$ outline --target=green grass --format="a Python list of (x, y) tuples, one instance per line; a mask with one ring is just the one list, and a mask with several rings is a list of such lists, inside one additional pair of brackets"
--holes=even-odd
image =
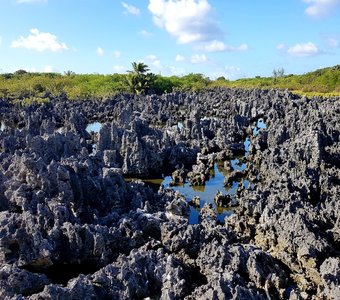
[[(75, 74), (71, 71), (66, 74), (50, 73), (30, 73), (20, 70), (14, 73), (4, 74), (0, 74), (0, 97), (9, 99), (22, 101), (22, 105), (34, 102), (40, 103), (48, 101), (49, 96), (56, 97), (56, 96), (65, 95), (70, 99), (81, 99), (104, 98), (120, 92), (129, 92), (129, 87), (126, 82), (125, 74), (100, 75), (102, 74)], [(153, 91), (159, 94), (180, 90), (184, 91), (189, 90), (198, 90), (215, 87), (240, 88), (250, 89), (254, 88), (267, 89), (275, 88), (288, 90), (301, 95), (314, 96), (340, 96), (340, 65), (337, 66), (321, 69), (301, 75), (288, 75), (275, 78), (271, 77), (261, 77), (240, 79), (233, 81), (227, 80), (223, 77), (215, 80), (211, 80), (201, 74), (189, 74), (181, 77), (175, 76), (167, 77), (156, 74), (153, 86)]]

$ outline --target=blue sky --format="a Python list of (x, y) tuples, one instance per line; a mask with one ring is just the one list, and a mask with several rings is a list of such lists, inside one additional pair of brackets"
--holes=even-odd
[(62, 73), (69, 70), (79, 73), (124, 73), (130, 68), (133, 61), (144, 61), (154, 73), (165, 75), (183, 75), (191, 72), (203, 74), (212, 78), (223, 76), (230, 79), (258, 76), (271, 76), (273, 69), (284, 68), (286, 74), (300, 74), (320, 68), (340, 64), (340, 0), (287, 0), (283, 1), (261, 0), (175, 0), (169, 1), (157, 0), (0, 0), (0, 73), (13, 72), (19, 69), (41, 72), (57, 72)]

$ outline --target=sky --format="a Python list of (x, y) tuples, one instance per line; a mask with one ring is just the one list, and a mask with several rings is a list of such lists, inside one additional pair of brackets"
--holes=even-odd
[(167, 76), (200, 73), (213, 79), (222, 76), (232, 80), (245, 77), (264, 76), (271, 76), (273, 71), (283, 68), (286, 74), (301, 74), (321, 68), (340, 64), (340, 0), (286, 0), (280, 1), (262, 0), (113, 0), (0, 0), (0, 73), (13, 72), (19, 69), (35, 72), (65, 72), (110, 74), (115, 73), (124, 73), (131, 68), (131, 62), (145, 62), (153, 73)]

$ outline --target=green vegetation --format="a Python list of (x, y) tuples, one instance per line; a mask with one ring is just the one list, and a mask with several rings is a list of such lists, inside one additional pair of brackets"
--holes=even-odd
[(212, 80), (201, 74), (190, 74), (183, 76), (173, 76), (167, 77), (150, 73), (147, 65), (143, 63), (132, 63), (132, 70), (125, 74), (99, 75), (101, 74), (76, 74), (72, 71), (68, 71), (63, 74), (53, 73), (30, 73), (23, 70), (19, 70), (14, 73), (0, 74), (0, 97), (15, 100), (20, 100), (22, 104), (34, 102), (47, 102), (49, 97), (67, 96), (70, 99), (81, 99), (104, 98), (117, 93), (155, 93), (160, 94), (175, 91), (199, 90), (212, 87), (245, 88), (249, 89), (253, 88), (268, 89), (274, 88), (287, 89), (296, 93), (310, 95), (340, 96), (340, 65), (332, 67), (321, 69), (301, 75), (284, 75), (284, 69), (273, 70), (273, 77), (260, 77), (239, 79), (234, 81), (230, 81), (223, 77)]
[(140, 94), (145, 94), (151, 91), (153, 87), (155, 84), (155, 75), (152, 73), (148, 73), (146, 72), (150, 70), (149, 69), (147, 65), (141, 62), (138, 63), (134, 62), (132, 64), (132, 70), (127, 72), (129, 73), (126, 76), (126, 82), (128, 86), (131, 93)]
[(273, 71), (273, 77), (260, 77), (258, 76), (254, 78), (244, 79), (240, 79), (233, 81), (223, 80), (225, 81), (217, 80), (210, 85), (215, 86), (236, 87), (245, 88), (254, 88), (269, 89), (274, 88), (283, 89), (287, 89), (293, 92), (303, 95), (309, 95), (340, 96), (340, 65), (337, 66), (321, 69), (301, 75), (284, 75), (284, 69)]

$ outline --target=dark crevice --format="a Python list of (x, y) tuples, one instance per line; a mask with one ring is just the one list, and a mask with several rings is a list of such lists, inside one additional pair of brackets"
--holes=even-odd
[(186, 277), (187, 284), (188, 290), (186, 294), (186, 296), (191, 294), (196, 289), (200, 286), (206, 285), (208, 282), (207, 277), (203, 274), (201, 273), (200, 268), (196, 266), (193, 266), (189, 268), (188, 273)]
[(66, 286), (69, 280), (77, 277), (81, 274), (85, 275), (92, 274), (99, 270), (103, 266), (99, 266), (96, 262), (89, 261), (85, 262), (85, 261), (80, 264), (68, 263), (59, 263), (43, 269), (37, 268), (29, 265), (21, 268), (34, 273), (38, 273), (46, 275), (50, 282), (54, 284), (60, 284)]

